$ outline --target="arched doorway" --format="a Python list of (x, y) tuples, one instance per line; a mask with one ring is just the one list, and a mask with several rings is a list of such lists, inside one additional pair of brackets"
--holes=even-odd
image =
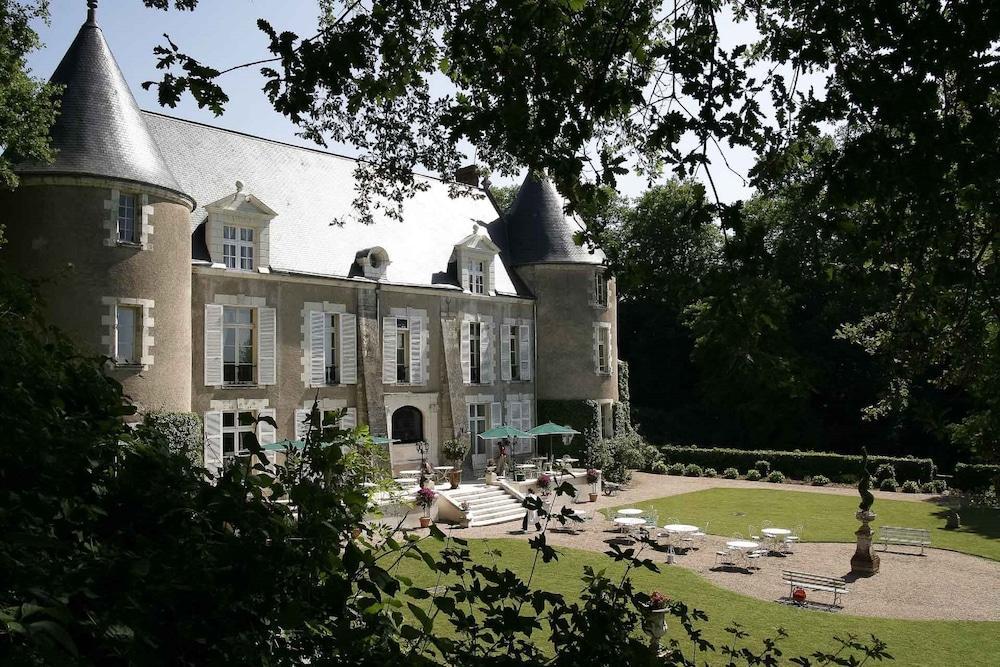
[(391, 420), (392, 439), (403, 444), (424, 441), (423, 415), (420, 410), (413, 406), (408, 405), (399, 408), (393, 412)]

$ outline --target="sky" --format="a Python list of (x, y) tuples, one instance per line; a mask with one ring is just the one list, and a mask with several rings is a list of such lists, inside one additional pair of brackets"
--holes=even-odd
[[(272, 139), (315, 148), (316, 144), (296, 137), (297, 128), (272, 108), (261, 90), (263, 80), (255, 67), (226, 74), (222, 84), (230, 99), (222, 116), (218, 118), (208, 109), (199, 109), (188, 95), (174, 109), (159, 107), (155, 87), (148, 91), (141, 89), (142, 82), (159, 79), (152, 47), (165, 42), (163, 35), (167, 33), (182, 50), (204, 63), (219, 69), (267, 57), (266, 39), (256, 26), (257, 18), (264, 18), (278, 30), (287, 29), (305, 37), (317, 31), (317, 0), (203, 0), (194, 12), (148, 10), (140, 0), (104, 0), (99, 3), (97, 19), (140, 108)], [(51, 23), (35, 25), (44, 47), (29, 57), (29, 65), (35, 78), (48, 79), (86, 18), (86, 0), (51, 0)], [(747, 198), (750, 193), (738, 177), (723, 167), (716, 158), (713, 176), (724, 202)], [(619, 179), (619, 190), (627, 195), (636, 196), (648, 187), (645, 179), (630, 175)], [(727, 150), (727, 158), (736, 171), (745, 175), (752, 163), (750, 154), (744, 150)], [(733, 41), (745, 41), (751, 33), (745, 27), (728, 23), (721, 26), (725, 37)], [(327, 150), (354, 157), (358, 152), (350, 146), (331, 144)], [(493, 178), (495, 185), (513, 184), (520, 179)]]

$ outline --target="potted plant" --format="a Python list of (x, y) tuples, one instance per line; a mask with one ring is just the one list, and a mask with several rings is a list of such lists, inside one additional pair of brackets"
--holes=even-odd
[(650, 648), (655, 654), (660, 655), (660, 640), (667, 630), (667, 616), (670, 600), (667, 596), (655, 590), (649, 597), (649, 601), (645, 606), (644, 613), (643, 629), (650, 638)]
[(426, 487), (420, 487), (415, 494), (415, 501), (417, 506), (423, 509), (423, 516), (420, 517), (420, 524), (421, 528), (428, 528), (431, 522), (430, 510), (436, 498), (437, 494), (433, 489)]
[(537, 478), (536, 483), (540, 491), (541, 495), (545, 496), (549, 495), (553, 480), (551, 476), (547, 473), (543, 473)]
[(586, 481), (592, 486), (589, 495), (590, 502), (597, 502), (599, 493), (600, 472), (594, 468), (588, 468), (586, 472)]
[(453, 468), (448, 474), (448, 478), (452, 489), (457, 489), (461, 481), (461, 474), (463, 462), (468, 452), (469, 447), (467, 442), (461, 438), (454, 438), (444, 441), (441, 450), (442, 456), (452, 464)]

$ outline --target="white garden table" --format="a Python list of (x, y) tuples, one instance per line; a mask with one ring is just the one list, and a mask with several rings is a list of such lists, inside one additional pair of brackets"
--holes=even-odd
[(685, 524), (669, 524), (663, 527), (667, 533), (686, 534), (698, 532), (699, 528), (697, 526)]
[(623, 517), (637, 517), (643, 514), (643, 510), (635, 508), (627, 508), (623, 509), (617, 510), (617, 514)]
[(727, 547), (742, 551), (756, 549), (761, 545), (757, 542), (746, 540), (733, 540), (726, 543)]
[(770, 548), (770, 552), (779, 553), (779, 551), (776, 547), (783, 542), (784, 537), (791, 535), (792, 531), (789, 529), (773, 527), (769, 527), (761, 529), (761, 534), (768, 538), (771, 542), (773, 546)]
[(646, 524), (645, 520), (639, 517), (627, 516), (617, 517), (614, 520), (614, 524), (618, 526), (623, 532), (633, 529)]

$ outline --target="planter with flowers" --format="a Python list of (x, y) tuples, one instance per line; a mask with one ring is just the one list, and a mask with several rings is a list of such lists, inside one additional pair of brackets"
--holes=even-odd
[(415, 504), (423, 510), (423, 516), (420, 517), (420, 524), (421, 528), (428, 528), (431, 522), (430, 510), (436, 499), (437, 494), (433, 489), (426, 487), (420, 487), (415, 494)]
[(667, 631), (667, 615), (669, 611), (670, 598), (658, 591), (654, 591), (649, 597), (649, 601), (644, 607), (643, 629), (650, 638), (650, 648), (655, 654), (660, 655), (660, 640)]
[(600, 472), (594, 468), (588, 468), (586, 472), (586, 481), (592, 486), (589, 495), (590, 502), (597, 502), (599, 494)]
[(550, 494), (553, 481), (552, 477), (548, 473), (543, 473), (537, 478), (536, 483), (542, 496), (546, 496)]
[(463, 438), (452, 438), (443, 443), (441, 449), (441, 453), (444, 458), (452, 463), (453, 468), (448, 474), (448, 478), (452, 489), (457, 489), (461, 481), (462, 466), (469, 449), (468, 443)]

